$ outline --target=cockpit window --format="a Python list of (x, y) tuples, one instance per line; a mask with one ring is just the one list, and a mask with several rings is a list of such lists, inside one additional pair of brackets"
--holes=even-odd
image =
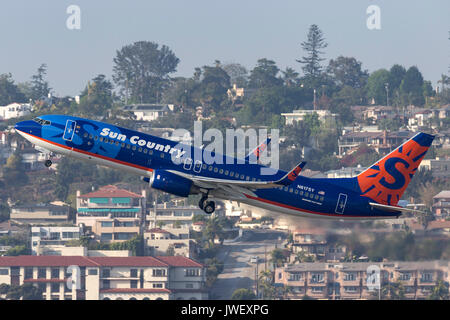
[(42, 125), (51, 125), (51, 122), (50, 121), (39, 118), (35, 118), (32, 120)]

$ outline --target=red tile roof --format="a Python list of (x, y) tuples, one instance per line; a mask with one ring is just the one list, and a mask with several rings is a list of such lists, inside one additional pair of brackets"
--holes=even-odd
[(22, 266), (26, 267), (28, 266), (41, 267), (39, 266), (46, 267), (58, 266), (67, 267), (72, 265), (83, 266), (95, 266), (99, 265), (93, 261), (89, 261), (88, 257), (78, 256), (30, 256), (12, 256), (0, 257), (0, 266)]
[(30, 256), (13, 256), (0, 257), (0, 267), (18, 266), (23, 267), (33, 266), (34, 267), (51, 267), (55, 266), (66, 267), (73, 265), (91, 267), (114, 266), (135, 267), (168, 267), (172, 266), (177, 267), (203, 267), (203, 265), (191, 259), (180, 256), (167, 256), (153, 257), (149, 256), (139, 257), (95, 257), (73, 256)]
[(100, 197), (98, 198), (120, 197), (142, 198), (143, 198), (143, 196), (129, 191), (124, 189), (120, 189), (116, 186), (112, 185), (109, 185), (99, 188), (99, 190), (82, 195), (80, 195), (80, 198), (93, 198)]
[(168, 264), (150, 256), (140, 257), (131, 257), (85, 257), (94, 262), (100, 266), (126, 266), (135, 267), (133, 266), (140, 267), (150, 266), (159, 267), (168, 267)]
[(63, 283), (67, 281), (67, 279), (24, 279), (24, 283), (30, 282), (31, 283)]
[(201, 264), (192, 259), (181, 256), (157, 256), (156, 258), (166, 263), (171, 266), (180, 267), (202, 267), (205, 266)]
[(103, 293), (170, 293), (172, 292), (168, 289), (162, 288), (114, 288), (110, 289), (101, 289), (100, 292)]

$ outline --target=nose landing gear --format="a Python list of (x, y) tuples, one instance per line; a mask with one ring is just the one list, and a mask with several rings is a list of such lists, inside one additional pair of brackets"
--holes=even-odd
[(44, 165), (48, 168), (52, 165), (52, 161), (48, 159), (48, 160), (45, 161)]

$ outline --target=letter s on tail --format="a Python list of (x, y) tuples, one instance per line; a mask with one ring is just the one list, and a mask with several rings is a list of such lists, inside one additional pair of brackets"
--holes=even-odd
[(366, 170), (357, 176), (357, 180), (361, 191), (361, 195), (369, 198), (378, 203), (390, 205), (397, 205), (397, 204), (411, 180), (418, 167), (432, 143), (434, 136), (420, 132), (409, 140), (377, 162)]

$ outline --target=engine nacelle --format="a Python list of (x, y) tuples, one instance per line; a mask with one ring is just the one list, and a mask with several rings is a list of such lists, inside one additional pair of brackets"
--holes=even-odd
[(149, 185), (153, 188), (172, 194), (183, 197), (187, 197), (191, 192), (193, 188), (193, 182), (188, 179), (166, 171), (164, 170), (155, 170), (152, 176), (149, 181)]

